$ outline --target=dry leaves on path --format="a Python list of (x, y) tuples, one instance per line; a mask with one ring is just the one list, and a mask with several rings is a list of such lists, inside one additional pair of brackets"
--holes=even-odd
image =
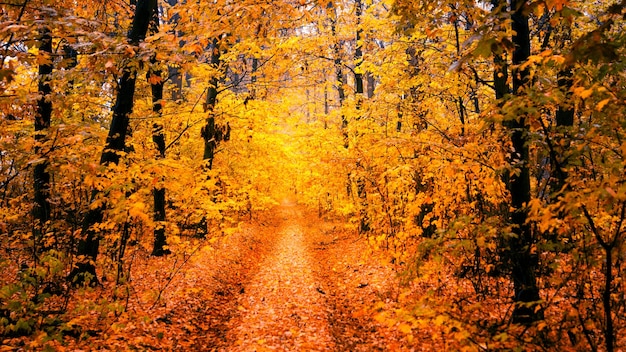
[(274, 251), (264, 260), (256, 277), (251, 280), (239, 302), (240, 315), (230, 323), (230, 339), (235, 343), (227, 350), (240, 351), (260, 351), (269, 350), (292, 351), (365, 351), (410, 350), (403, 338), (395, 328), (377, 322), (371, 309), (378, 300), (393, 296), (396, 274), (369, 256), (366, 243), (352, 232), (335, 224), (325, 222), (298, 206), (283, 206), (278, 213), (284, 220), (276, 230), (278, 237)]
[(328, 322), (328, 313), (325, 307), (325, 301), (321, 294), (312, 269), (311, 259), (304, 241), (305, 234), (299, 222), (301, 218), (300, 211), (294, 207), (283, 207), (280, 212), (285, 220), (277, 230), (279, 237), (273, 253), (264, 260), (256, 277), (252, 279), (246, 289), (246, 294), (239, 300), (241, 316), (230, 323), (234, 344), (229, 350), (236, 351), (281, 350), (307, 350), (330, 351), (335, 349)]

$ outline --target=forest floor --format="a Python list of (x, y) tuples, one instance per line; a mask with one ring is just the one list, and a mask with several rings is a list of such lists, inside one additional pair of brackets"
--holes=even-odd
[[(102, 304), (73, 307), (74, 316), (70, 326), (75, 327), (73, 337), (65, 336), (62, 343), (48, 342), (54, 350), (142, 350), (213, 351), (408, 351), (412, 348), (396, 327), (383, 324), (375, 319), (376, 312), (372, 309), (376, 302), (393, 302), (398, 285), (396, 276), (391, 267), (369, 255), (366, 242), (341, 222), (327, 221), (297, 205), (286, 203), (245, 224), (235, 233), (197, 251), (193, 256), (157, 258), (148, 257), (135, 263), (135, 278), (124, 289), (127, 295), (122, 312), (119, 307), (102, 308)], [(98, 292), (87, 291), (72, 300), (80, 302), (91, 301)]]

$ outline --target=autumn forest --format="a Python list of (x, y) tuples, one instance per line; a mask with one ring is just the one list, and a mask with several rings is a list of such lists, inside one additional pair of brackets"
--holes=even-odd
[(433, 0), (196, 0), (2, 0), (0, 4), (0, 351), (148, 350), (199, 351), (622, 351), (626, 346), (626, 1), (614, 0)]

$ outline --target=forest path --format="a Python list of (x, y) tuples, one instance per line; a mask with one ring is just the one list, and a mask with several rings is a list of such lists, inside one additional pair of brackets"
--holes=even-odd
[(389, 268), (367, 255), (367, 247), (365, 241), (338, 223), (323, 220), (299, 206), (287, 202), (273, 212), (271, 225), (265, 230), (273, 234), (274, 248), (259, 264), (254, 277), (250, 278), (237, 301), (238, 312), (228, 323), (229, 330), (225, 338), (230, 344), (224, 351), (363, 351), (408, 350), (396, 330), (375, 321), (370, 310), (374, 302), (391, 298), (396, 276)]
[(282, 206), (277, 215), (284, 220), (277, 229), (278, 237), (274, 250), (260, 265), (260, 271), (246, 286), (244, 295), (239, 300), (241, 315), (230, 324), (234, 343), (229, 350), (236, 351), (252, 351), (281, 349), (298, 350), (334, 350), (335, 348), (329, 324), (324, 293), (313, 272), (312, 261), (307, 249), (304, 230), (300, 223), (303, 216), (299, 208), (291, 204)]

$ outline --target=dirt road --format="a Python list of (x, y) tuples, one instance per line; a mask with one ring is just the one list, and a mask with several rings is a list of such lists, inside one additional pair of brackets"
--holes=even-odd
[(347, 233), (336, 224), (322, 221), (294, 204), (284, 204), (274, 214), (277, 218), (273, 226), (263, 232), (275, 234), (273, 249), (259, 263), (255, 274), (246, 285), (237, 299), (237, 312), (227, 324), (229, 330), (226, 336), (227, 345), (223, 351), (260, 351), (271, 350), (294, 351), (339, 351), (403, 349), (399, 337), (395, 331), (374, 321), (368, 310), (374, 302), (388, 294), (394, 274), (372, 260), (367, 260), (365, 244), (354, 235)]

